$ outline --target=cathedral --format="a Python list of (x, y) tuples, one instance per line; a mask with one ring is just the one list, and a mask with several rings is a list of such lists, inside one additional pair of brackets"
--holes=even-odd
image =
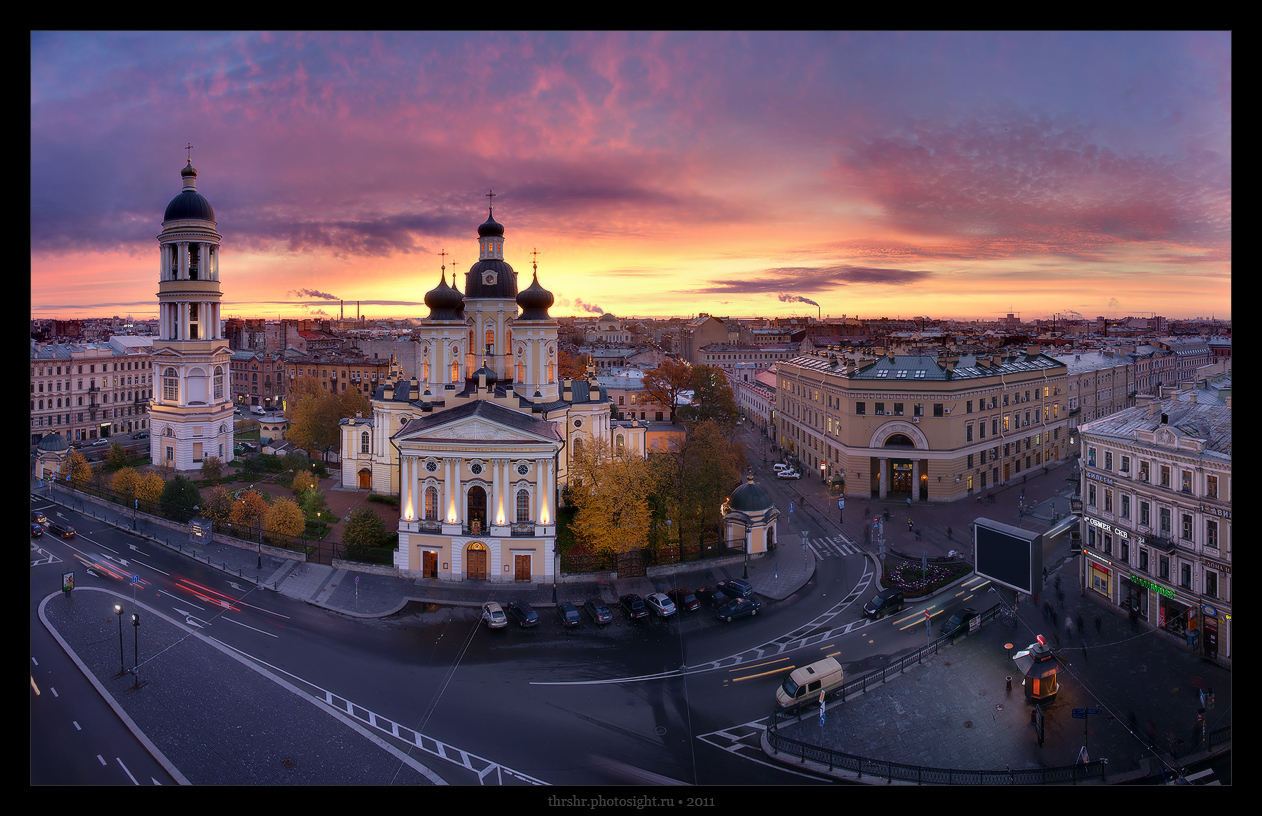
[(429, 315), (413, 333), (420, 347), (419, 377), (380, 385), (370, 401), (373, 415), (341, 420), (342, 484), (400, 498), (399, 544), (394, 564), (402, 573), (448, 581), (549, 582), (555, 578), (558, 499), (567, 477), (569, 456), (585, 443), (616, 444), (644, 454), (644, 427), (619, 427), (613, 437), (610, 398), (596, 381), (559, 379), (558, 326), (548, 313), (555, 297), (539, 284), (536, 262), (531, 285), (519, 291), (516, 271), (504, 260), (505, 228), (495, 220), (492, 206), (487, 220), (478, 227), (479, 258), (465, 274), (464, 293), (447, 283), (444, 263), (438, 285), (424, 296)]

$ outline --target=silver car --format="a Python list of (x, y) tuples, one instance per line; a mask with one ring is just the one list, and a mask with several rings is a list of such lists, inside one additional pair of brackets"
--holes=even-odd
[(507, 627), (507, 618), (501, 606), (498, 602), (490, 601), (483, 604), (481, 620), (486, 623), (487, 627), (493, 629)]
[(645, 599), (648, 606), (660, 617), (664, 618), (675, 614), (676, 610), (675, 604), (668, 596), (663, 593), (658, 592), (649, 595)]

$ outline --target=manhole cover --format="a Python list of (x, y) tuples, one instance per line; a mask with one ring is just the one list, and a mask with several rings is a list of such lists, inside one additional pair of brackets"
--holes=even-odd
[(964, 727), (969, 728), (971, 728), (973, 724), (972, 723), (971, 721), (965, 721), (964, 723)]
[(293, 769), (295, 765), (295, 761), (290, 758), (286, 758), (282, 760), (282, 765), (287, 769)]
[(656, 735), (661, 736), (665, 734), (667, 730), (663, 727), (659, 726), (655, 728)]

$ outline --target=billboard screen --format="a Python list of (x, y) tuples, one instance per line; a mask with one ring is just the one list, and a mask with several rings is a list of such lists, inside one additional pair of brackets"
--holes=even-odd
[(979, 518), (974, 521), (974, 561), (976, 573), (996, 583), (1022, 593), (1033, 595), (1041, 590), (1042, 550), (1042, 534), (989, 519)]

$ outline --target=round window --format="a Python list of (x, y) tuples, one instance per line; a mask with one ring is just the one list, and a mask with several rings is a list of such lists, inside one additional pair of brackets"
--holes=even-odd
[(518, 474), (523, 476), (528, 473), (529, 469), (528, 465), (523, 463), (518, 465), (517, 470)]
[(428, 471), (432, 473), (436, 471), (438, 467), (436, 462), (432, 461), (427, 461), (425, 467)]
[(481, 474), (483, 470), (483, 466), (479, 463), (474, 463), (470, 468), (471, 472), (476, 475), (477, 474)]

